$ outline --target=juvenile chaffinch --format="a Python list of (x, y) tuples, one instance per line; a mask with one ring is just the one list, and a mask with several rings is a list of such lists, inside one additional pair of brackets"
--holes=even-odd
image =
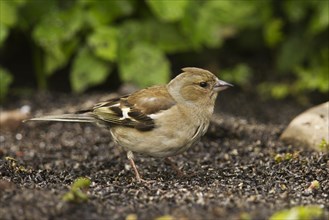
[(226, 82), (219, 80), (215, 75), (208, 71), (203, 69), (192, 67), (182, 68), (183, 72), (173, 79), (166, 85), (159, 85), (140, 90), (131, 94), (96, 104), (93, 108), (77, 112), (73, 114), (53, 115), (29, 119), (35, 121), (56, 121), (79, 122), (89, 122), (104, 125), (109, 128), (111, 134), (115, 142), (127, 151), (127, 155), (138, 181), (143, 181), (134, 162), (134, 152), (161, 158), (167, 158), (182, 153), (197, 142), (206, 132), (214, 109), (215, 100), (219, 92), (233, 85)]

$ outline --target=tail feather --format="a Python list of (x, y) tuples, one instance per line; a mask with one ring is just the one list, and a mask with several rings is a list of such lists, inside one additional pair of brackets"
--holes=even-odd
[(85, 114), (64, 114), (60, 115), (51, 115), (34, 118), (28, 119), (23, 122), (30, 121), (50, 121), (67, 122), (89, 122), (87, 123), (95, 122), (95, 118), (91, 115)]

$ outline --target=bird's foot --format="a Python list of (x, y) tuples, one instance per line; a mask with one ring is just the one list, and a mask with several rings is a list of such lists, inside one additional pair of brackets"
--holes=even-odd
[(179, 168), (171, 159), (167, 157), (168, 158), (165, 158), (164, 162), (168, 165), (170, 165), (172, 169), (176, 172), (177, 176), (182, 177), (185, 175), (184, 172), (182, 172)]
[(155, 182), (157, 181), (151, 180), (147, 180), (143, 179), (139, 173), (134, 161), (134, 157), (132, 152), (130, 151), (128, 151), (127, 156), (129, 160), (134, 171), (137, 182), (141, 183), (150, 184)]

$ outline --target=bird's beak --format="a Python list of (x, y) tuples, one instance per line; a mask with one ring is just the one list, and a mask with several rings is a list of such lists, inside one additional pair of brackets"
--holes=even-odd
[(216, 92), (217, 91), (218, 93), (218, 91), (222, 91), (230, 87), (233, 87), (233, 85), (224, 81), (220, 80), (217, 80), (217, 81), (214, 88)]

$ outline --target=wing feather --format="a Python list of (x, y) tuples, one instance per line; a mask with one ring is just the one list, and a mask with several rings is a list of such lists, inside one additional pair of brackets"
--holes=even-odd
[(118, 125), (122, 126), (133, 127), (139, 130), (143, 131), (147, 131), (151, 130), (156, 127), (154, 120), (148, 115), (153, 114), (153, 115), (170, 108), (176, 103), (167, 90), (165, 86), (155, 86), (145, 89), (141, 90), (130, 95), (117, 98), (96, 104), (90, 111), (94, 116), (104, 123), (108, 123), (113, 126), (114, 125)]

